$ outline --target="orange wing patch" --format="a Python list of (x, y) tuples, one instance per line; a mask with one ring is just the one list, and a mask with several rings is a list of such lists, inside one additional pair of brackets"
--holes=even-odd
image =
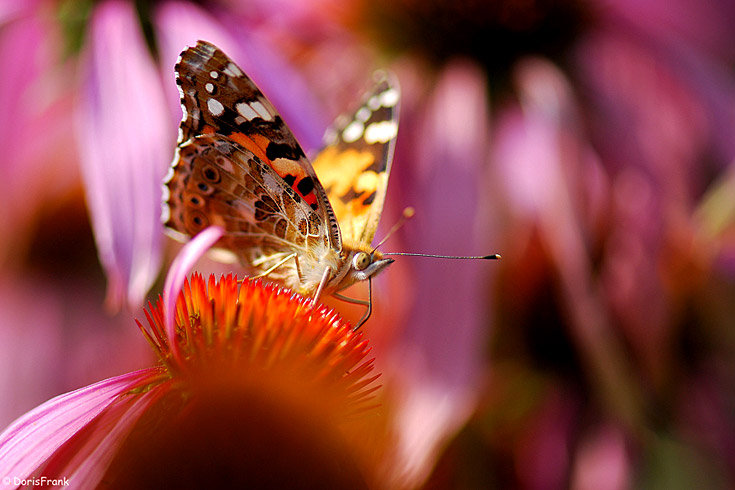
[(373, 237), (364, 236), (366, 231), (373, 227), (369, 226), (371, 220), (377, 220), (380, 210), (376, 211), (372, 205), (376, 198), (382, 199), (388, 176), (386, 172), (377, 172), (368, 169), (374, 164), (374, 155), (368, 151), (362, 151), (352, 148), (341, 150), (335, 147), (326, 147), (312, 163), (319, 179), (330, 197), (331, 204), (339, 222), (343, 239), (357, 245), (367, 240), (366, 246)]

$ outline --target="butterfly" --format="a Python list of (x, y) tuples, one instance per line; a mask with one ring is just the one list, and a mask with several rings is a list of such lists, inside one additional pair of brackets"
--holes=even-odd
[(398, 127), (399, 88), (393, 77), (385, 72), (377, 74), (374, 86), (351, 117), (338, 118), (326, 133), (324, 148), (310, 161), (276, 109), (251, 80), (222, 50), (203, 40), (183, 51), (175, 67), (183, 114), (172, 167), (164, 180), (162, 219), (170, 234), (184, 241), (211, 225), (220, 225), (226, 231), (215, 246), (234, 255), (251, 276), (261, 276), (315, 299), (328, 294), (353, 302), (372, 307), (369, 302), (344, 297), (338, 292), (358, 282), (369, 280), (394, 262), (371, 247), (383, 207)]

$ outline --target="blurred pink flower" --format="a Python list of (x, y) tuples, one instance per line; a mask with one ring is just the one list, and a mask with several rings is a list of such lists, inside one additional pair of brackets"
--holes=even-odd
[[(41, 208), (57, 202), (74, 189), (78, 176), (74, 150), (67, 142), (73, 137), (69, 122), (72, 88), (67, 83), (71, 66), (59, 61), (61, 34), (56, 24), (42, 14), (37, 6), (28, 4), (7, 14), (0, 32), (0, 55), (4, 61), (0, 102), (5, 112), (0, 124), (0, 130), (6, 135), (0, 169), (0, 204), (4, 210), (0, 217), (0, 263), (9, 268), (16, 268), (24, 260), (30, 238)], [(71, 151), (59, 151), (60, 147)]]
[(5, 425), (52, 395), (125, 369), (133, 369), (150, 361), (151, 355), (129, 324), (119, 319), (112, 319), (101, 309), (97, 283), (90, 284), (76, 278), (60, 287), (43, 277), (12, 276), (6, 273), (0, 279), (0, 394), (0, 427)]
[(624, 433), (617, 427), (612, 426), (608, 427), (603, 426), (589, 431), (580, 445), (579, 453), (571, 480), (571, 487), (576, 489), (595, 488), (614, 490), (628, 487), (631, 477), (630, 455), (626, 447), (626, 438)]

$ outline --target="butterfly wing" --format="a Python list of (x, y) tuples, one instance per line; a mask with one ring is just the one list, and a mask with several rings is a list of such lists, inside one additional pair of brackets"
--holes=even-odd
[[(295, 138), (273, 106), (252, 81), (224, 52), (207, 42), (199, 41), (195, 47), (186, 49), (181, 55), (176, 67), (176, 82), (179, 87), (183, 112), (178, 144), (180, 148), (202, 135), (221, 135), (234, 142), (264, 163), (315, 213), (322, 223), (328, 223), (325, 233), (333, 250), (341, 250), (341, 239), (339, 226), (324, 189), (317, 177), (315, 172)], [(168, 225), (179, 232), (188, 234), (187, 230), (176, 228), (183, 224), (169, 221)], [(181, 154), (174, 160), (173, 179), (181, 163)]]
[(339, 224), (343, 241), (354, 246), (369, 247), (375, 234), (383, 207), (398, 127), (398, 115), (400, 92), (395, 76), (384, 72), (377, 72), (375, 85), (351, 117), (339, 117), (325, 135), (325, 146), (312, 162), (320, 181), (326, 190)]
[[(213, 135), (202, 135), (191, 138), (179, 148), (178, 170), (167, 184), (170, 214), (167, 218), (167, 225), (191, 237), (210, 225), (219, 225), (225, 229), (225, 233), (216, 246), (231, 251), (241, 251), (245, 260), (257, 272), (263, 272), (276, 260), (293, 253), (306, 256), (322, 253), (329, 248), (327, 225), (307, 203), (263, 161), (252, 152), (234, 141)], [(290, 287), (297, 285), (298, 274), (283, 268), (279, 273)]]

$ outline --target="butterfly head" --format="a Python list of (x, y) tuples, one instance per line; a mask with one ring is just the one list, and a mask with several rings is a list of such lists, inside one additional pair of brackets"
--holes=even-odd
[(392, 263), (394, 259), (388, 258), (384, 258), (379, 251), (369, 251), (358, 249), (346, 251), (341, 269), (335, 276), (335, 280), (338, 282), (335, 288), (336, 291), (342, 290), (357, 282), (368, 280), (379, 273)]

